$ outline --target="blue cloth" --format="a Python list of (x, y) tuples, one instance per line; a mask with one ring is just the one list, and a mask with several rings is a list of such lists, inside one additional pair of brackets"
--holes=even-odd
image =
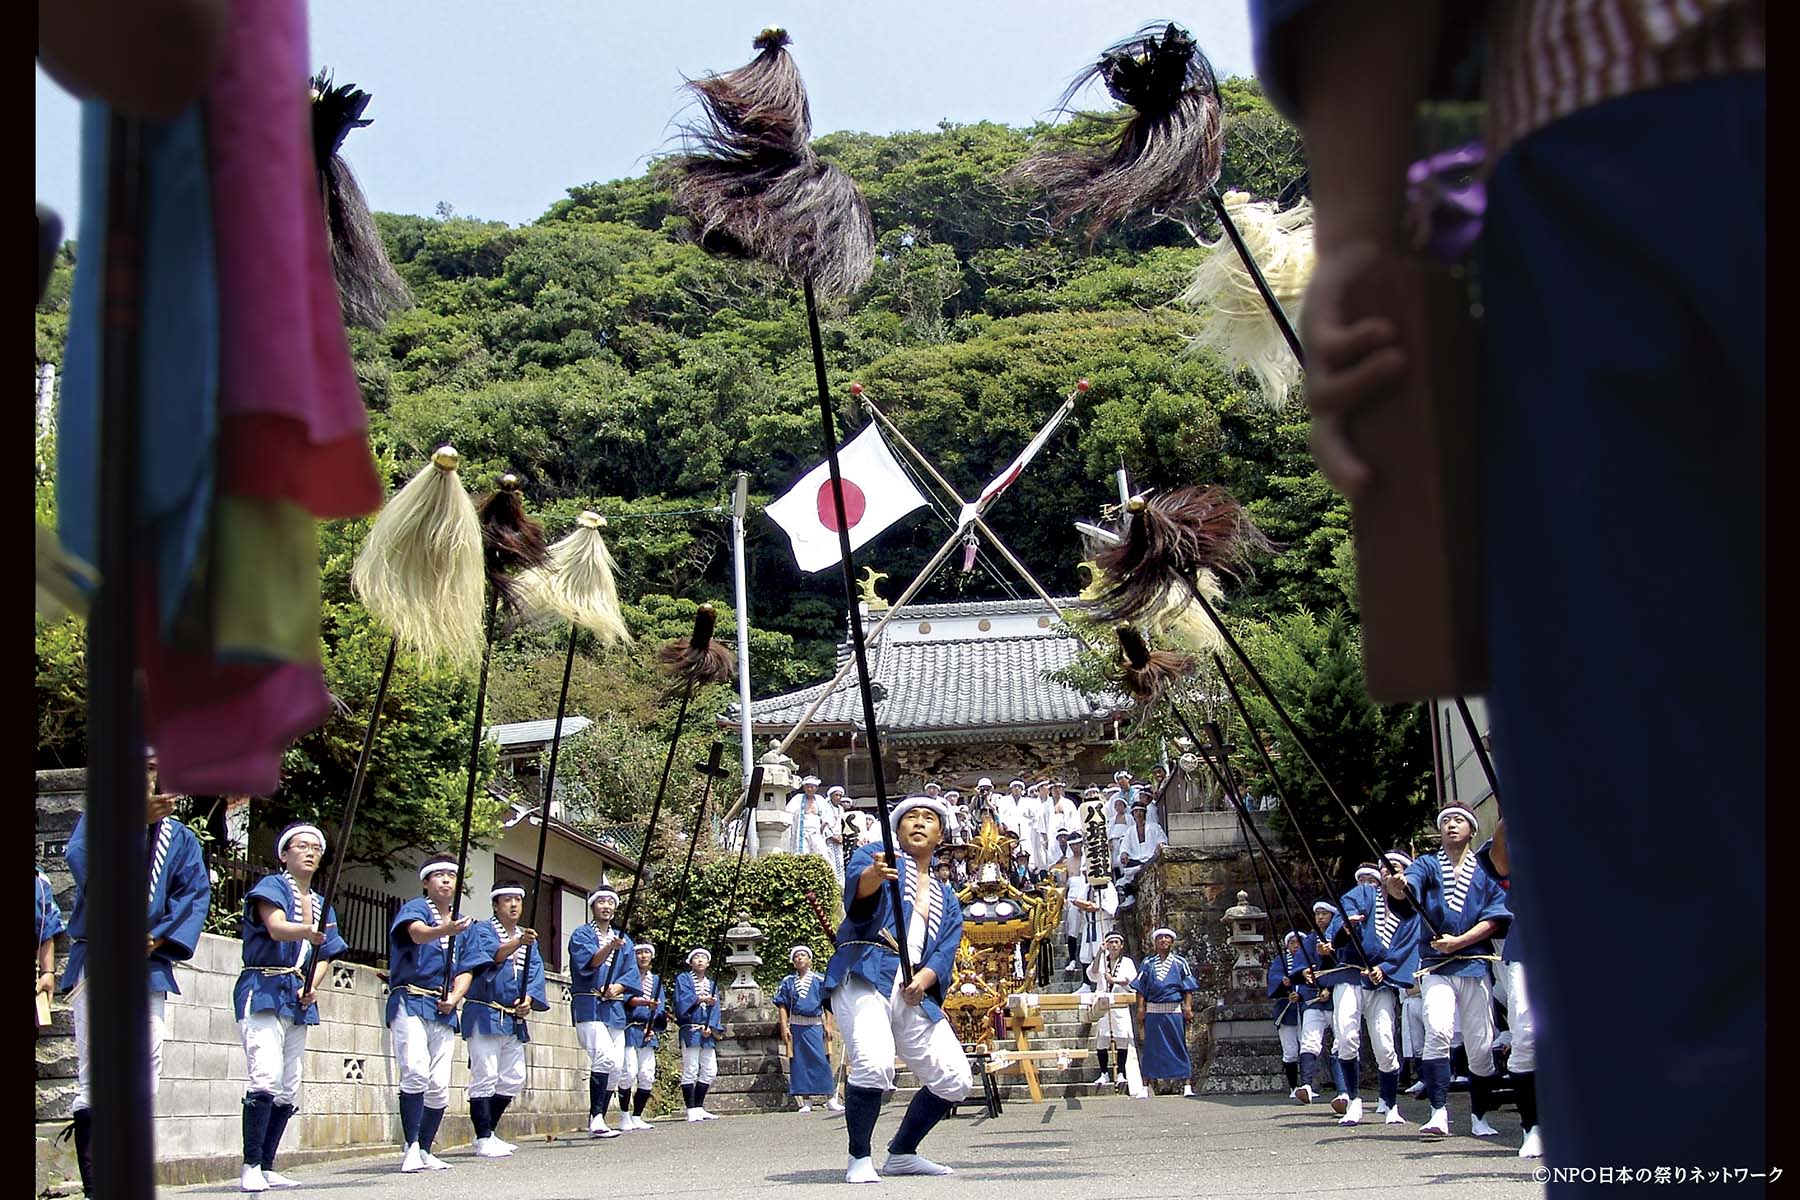
[[(292, 922), (300, 919), (299, 901), (290, 890), (285, 877), (279, 873), (263, 877), (246, 895), (239, 923), (244, 967), (290, 967), (299, 963), (303, 947), (306, 951), (305, 977), (292, 974), (271, 976), (247, 969), (238, 976), (233, 992), (234, 1014), (241, 1021), (251, 1012), (273, 1011), (284, 1020), (298, 1024), (318, 1025), (319, 1019), (316, 1001), (301, 1009), (297, 999), (316, 962), (333, 960), (347, 951), (347, 944), (338, 932), (335, 910), (327, 909), (324, 922), (325, 942), (317, 948), (301, 941), (274, 941), (259, 914), (262, 902), (272, 904)], [(324, 898), (314, 891), (313, 905), (321, 904)]]
[(716, 982), (705, 976), (698, 977), (710, 985), (710, 997), (703, 1001), (700, 996), (695, 974), (691, 971), (684, 971), (676, 977), (674, 992), (674, 1006), (676, 1018), (680, 1022), (679, 1041), (683, 1047), (715, 1043), (717, 1034), (723, 1032), (722, 1009), (722, 991)]
[(64, 931), (65, 927), (62, 913), (56, 902), (49, 880), (40, 870), (36, 870), (35, 875), (37, 941), (40, 945)]
[(593, 922), (575, 928), (568, 941), (571, 984), (571, 1011), (573, 1024), (598, 1021), (612, 1028), (624, 1028), (626, 1021), (626, 1005), (623, 999), (602, 1000), (598, 994), (613, 984), (623, 985), (627, 994), (639, 989), (640, 981), (635, 954), (635, 944), (629, 936), (609, 928), (606, 941), (616, 935), (621, 938), (621, 945), (602, 960), (596, 961), (603, 939)]
[[(1423, 915), (1440, 934), (1459, 936), (1483, 921), (1492, 920), (1498, 925), (1492, 936), (1504, 937), (1512, 917), (1505, 904), (1505, 892), (1477, 861), (1474, 865), (1460, 913), (1451, 909), (1445, 898), (1445, 879), (1437, 852), (1420, 855), (1405, 872), (1411, 892), (1419, 898)], [(1447, 957), (1431, 947), (1429, 930), (1421, 936), (1419, 968), (1432, 968), (1432, 973), (1449, 976), (1490, 976), (1491, 963), (1471, 957), (1495, 953), (1491, 937), (1484, 938)]]
[[(1186, 1043), (1186, 1022), (1181, 1013), (1145, 1013), (1145, 1041), (1141, 1051), (1142, 1074), (1147, 1079), (1188, 1079), (1192, 1069)], [(1172, 953), (1166, 959), (1155, 955), (1149, 956), (1141, 968), (1132, 988), (1148, 1003), (1180, 1002), (1188, 992), (1198, 990), (1200, 985), (1184, 957)]]
[[(183, 823), (171, 817), (146, 828), (146, 854), (152, 853), (152, 838), (160, 838), (162, 829), (168, 830), (168, 842), (161, 870), (155, 870), (154, 893), (148, 897), (148, 935), (162, 941), (147, 963), (149, 992), (178, 993), (173, 964), (191, 959), (202, 933), (211, 898), (210, 879), (199, 840)], [(75, 882), (74, 900), (67, 924), (70, 946), (61, 986), (66, 991), (82, 979), (86, 952), (86, 820), (84, 812), (71, 835), (64, 854)]]
[[(1680, 1098), (1681, 1120), (1644, 1124), (1639, 1106), (1618, 1103), (1616, 1073), (1575, 1069), (1538, 1072), (1543, 1122), (1558, 1163), (1767, 1162), (1762, 1101), (1768, 1078), (1766, 748), (1767, 711), (1766, 124), (1764, 75), (1750, 72), (1631, 95), (1570, 115), (1519, 141), (1493, 166), (1480, 262), (1486, 319), (1481, 361), (1485, 514), (1482, 523), (1492, 679), (1487, 697), (1504, 781), (1512, 875), (1538, 903), (1521, 912), (1542, 1063), (1578, 1063), (1601, 1047), (1654, 1047), (1633, 1059), (1633, 1094)], [(1693, 969), (1657, 969), (1654, 1002), (1595, 1003), (1595, 932), (1625, 912), (1653, 944), (1699, 948)], [(1692, 876), (1699, 856), (1716, 865), (1699, 889), (1670, 884)], [(1670, 186), (1671, 166), (1693, 187)]]
[(658, 1034), (666, 1028), (668, 1019), (667, 1004), (667, 992), (659, 975), (652, 972), (646, 976), (641, 975), (636, 987), (626, 998), (627, 1023), (625, 1029), (625, 1045), (629, 1048), (644, 1047), (657, 1048), (660, 1043)]
[[(1300, 965), (1298, 956), (1290, 956), (1279, 950), (1273, 955), (1267, 971), (1267, 994), (1272, 1002), (1272, 1019), (1279, 1025), (1294, 1025), (1299, 1023), (1303, 1004), (1317, 994), (1317, 989), (1303, 983), (1289, 983), (1289, 977), (1297, 972)], [(1296, 989), (1299, 993), (1298, 1000), (1289, 1000)]]
[[(198, 104), (170, 122), (143, 122), (145, 211), (139, 376), (141, 396), (139, 496), (135, 505), (140, 541), (155, 562), (159, 629), (170, 628), (203, 545), (215, 486), (220, 328), (210, 189), (201, 108)], [(67, 551), (90, 563), (97, 563), (98, 440), (107, 213), (107, 106), (93, 101), (82, 104), (80, 259), (71, 290), (69, 330), (59, 397), (56, 482), (59, 537)]]
[[(437, 1008), (437, 994), (444, 984), (446, 966), (456, 951), (456, 945), (466, 934), (437, 939), (422, 945), (415, 944), (408, 930), (415, 921), (434, 928), (448, 918), (448, 912), (438, 913), (423, 895), (404, 903), (392, 921), (389, 934), (389, 978), (384, 1020), (388, 1025), (402, 1011), (426, 1021), (435, 1021), (457, 1027), (456, 1013), (440, 1013)], [(407, 990), (409, 986), (428, 990), (430, 995), (420, 994)]]
[(789, 1029), (794, 1051), (791, 1061), (789, 1095), (827, 1095), (835, 1093), (835, 1080), (828, 1055), (823, 1024), (796, 1025), (791, 1023), (791, 1017), (821, 1018), (824, 1012), (826, 993), (823, 978), (818, 972), (809, 972), (803, 985), (796, 974), (790, 974), (782, 980), (772, 999), (773, 1005), (788, 1011), (790, 1018)]
[[(827, 965), (825, 982), (828, 991), (836, 989), (847, 978), (853, 975), (872, 985), (884, 997), (891, 993), (899, 968), (899, 955), (885, 944), (876, 944), (884, 932), (890, 941), (897, 933), (891, 898), (892, 888), (884, 884), (872, 897), (854, 898), (857, 883), (881, 845), (859, 847), (845, 870), (845, 893), (852, 897), (836, 936), (837, 949)], [(919, 1007), (934, 1021), (942, 1019), (943, 989), (951, 978), (954, 956), (961, 943), (963, 916), (960, 903), (949, 885), (932, 878), (928, 885), (940, 889), (941, 914), (936, 933), (927, 937), (924, 951), (914, 963), (915, 969), (931, 968), (936, 977)], [(911, 922), (912, 906), (903, 896), (900, 924), (903, 929)]]
[[(492, 920), (479, 922), (458, 938), (457, 972), (472, 975), (462, 1012), (461, 1031), (465, 1038), (478, 1034), (515, 1037), (522, 1042), (529, 1042), (527, 1023), (516, 1019), (510, 1010), (519, 997), (521, 971), (512, 954), (501, 963), (494, 960), (503, 939)], [(543, 960), (535, 945), (526, 948), (525, 993), (535, 1011), (548, 1011)]]
[[(1334, 938), (1357, 938), (1363, 957), (1356, 962), (1366, 961), (1370, 967), (1379, 967), (1383, 973), (1383, 987), (1402, 989), (1412, 985), (1418, 964), (1421, 925), (1416, 911), (1407, 903), (1393, 909), (1395, 927), (1389, 941), (1384, 945), (1378, 931), (1378, 906), (1383, 899), (1372, 885), (1360, 884), (1340, 898), (1344, 914), (1362, 917), (1347, 931), (1343, 921), (1335, 916), (1328, 931)], [(1368, 979), (1358, 972), (1360, 986), (1369, 987)], [(1348, 977), (1342, 974), (1327, 977), (1334, 980), (1344, 980)]]

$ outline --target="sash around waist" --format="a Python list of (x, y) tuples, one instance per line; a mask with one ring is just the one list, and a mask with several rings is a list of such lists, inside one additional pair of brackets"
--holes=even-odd
[(1146, 1014), (1174, 1014), (1182, 1012), (1183, 1007), (1180, 1002), (1146, 1002), (1145, 1007)]
[(791, 1015), (788, 1019), (790, 1026), (818, 1026), (823, 1024), (823, 1016), (799, 1016)]

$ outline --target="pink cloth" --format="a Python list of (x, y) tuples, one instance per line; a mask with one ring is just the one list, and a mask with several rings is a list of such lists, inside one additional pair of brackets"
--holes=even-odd
[[(381, 504), (382, 486), (367, 448), (368, 423), (343, 325), (312, 147), (306, 12), (303, 0), (237, 0), (232, 6), (225, 53), (205, 100), (221, 313), (220, 412), (231, 441), (230, 418), (257, 414), (294, 421), (282, 453), (323, 451), (291, 465), (278, 497), (324, 505), (320, 515), (342, 516), (371, 511)], [(244, 484), (261, 473), (233, 471), (233, 463), (267, 434), (264, 430), (244, 433), (222, 455), (226, 489), (277, 498), (276, 489)]]

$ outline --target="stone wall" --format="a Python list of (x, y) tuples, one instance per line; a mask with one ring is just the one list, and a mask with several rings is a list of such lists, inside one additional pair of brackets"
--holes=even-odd
[[(241, 965), (241, 942), (206, 934), (191, 962), (176, 967), (180, 995), (169, 995), (155, 1131), (159, 1183), (178, 1184), (235, 1177), (241, 1160), (240, 1113), (246, 1082), (245, 1063), (232, 1006), (232, 989)], [(397, 1073), (383, 1020), (385, 987), (374, 968), (334, 963), (320, 998), (321, 1023), (309, 1033), (299, 1109), (284, 1140), (283, 1159), (298, 1164), (398, 1144)], [(566, 977), (550, 976), (550, 1010), (531, 1021), (527, 1092), (507, 1111), (507, 1131), (514, 1137), (586, 1126), (588, 1060), (578, 1047), (570, 1017)], [(38, 1040), (39, 1173), (65, 1177), (74, 1168), (65, 1143), (47, 1146), (44, 1133), (59, 1133), (73, 1099), (75, 1063), (71, 1039), (64, 1033)], [(450, 1112), (440, 1136), (446, 1146), (470, 1140), (466, 1093), (469, 1076), (466, 1051), (458, 1050), (453, 1070)], [(58, 1030), (67, 1030), (67, 1015), (59, 997)]]
[[(1130, 952), (1140, 960), (1148, 950), (1151, 931), (1165, 925), (1176, 932), (1176, 950), (1190, 962), (1202, 988), (1194, 997), (1195, 1018), (1187, 1032), (1197, 1088), (1205, 1078), (1213, 1056), (1213, 1022), (1222, 1006), (1230, 1011), (1221, 1030), (1232, 1028), (1240, 1018), (1236, 1003), (1246, 999), (1231, 995), (1231, 970), (1235, 957), (1224, 912), (1236, 903), (1239, 890), (1246, 891), (1252, 904), (1274, 909), (1262, 932), (1267, 940), (1260, 949), (1265, 969), (1274, 939), (1284, 933), (1287, 925), (1260, 853), (1254, 867), (1263, 876), (1260, 890), (1248, 855), (1244, 851), (1165, 846), (1139, 876), (1137, 900), (1125, 922)], [(1323, 893), (1307, 865), (1296, 857), (1281, 856), (1283, 870), (1304, 898)], [(1243, 1017), (1253, 1020), (1245, 1003)], [(1269, 905), (1263, 903), (1263, 891), (1268, 891)]]

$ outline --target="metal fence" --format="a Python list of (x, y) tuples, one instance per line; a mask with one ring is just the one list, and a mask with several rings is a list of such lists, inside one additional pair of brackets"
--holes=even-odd
[[(341, 882), (331, 903), (338, 920), (338, 930), (349, 946), (343, 957), (348, 961), (384, 968), (388, 958), (387, 931), (402, 901), (373, 889)], [(208, 929), (229, 936), (240, 936), (239, 919), (246, 894), (274, 869), (240, 859), (213, 854), (208, 861), (213, 880)]]

